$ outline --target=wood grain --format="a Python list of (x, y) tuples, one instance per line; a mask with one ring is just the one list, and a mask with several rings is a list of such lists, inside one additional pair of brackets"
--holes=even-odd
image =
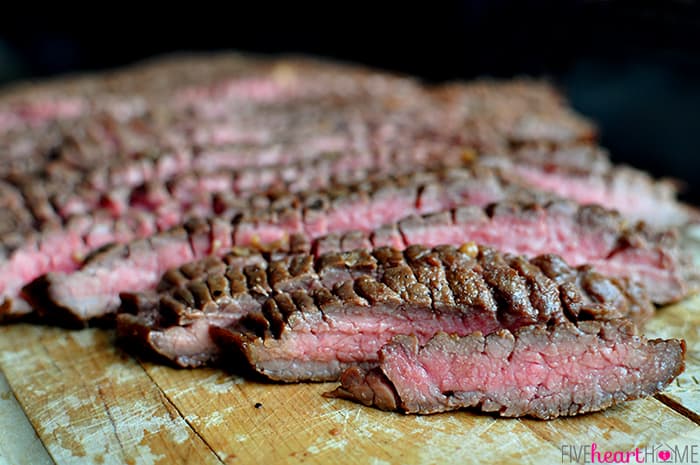
[(700, 428), (685, 417), (653, 399), (635, 401), (602, 413), (552, 421), (498, 419), (466, 411), (432, 416), (408, 416), (371, 409), (342, 400), (321, 398), (321, 393), (332, 388), (335, 384), (279, 385), (252, 382), (214, 370), (201, 370), (194, 373), (145, 363), (145, 369), (179, 410), (188, 413), (188, 420), (225, 463), (255, 463), (325, 463), (341, 461), (345, 463), (470, 463), (476, 460), (483, 463), (562, 463), (562, 445), (589, 445), (593, 442), (604, 444), (607, 450), (630, 450), (634, 447), (666, 443), (680, 446), (700, 443)]
[(0, 372), (0, 465), (10, 465), (22, 463), (29, 463), (39, 465), (52, 465), (53, 463), (45, 448), (39, 439), (11, 390), (4, 375)]
[(137, 363), (132, 359), (117, 352), (109, 332), (98, 330), (70, 332), (61, 329), (23, 326), (13, 326), (0, 329), (0, 365), (19, 401), (52, 458), (57, 464), (91, 463), (143, 465), (161, 463), (193, 463), (212, 464), (220, 462), (204, 442), (199, 438)]

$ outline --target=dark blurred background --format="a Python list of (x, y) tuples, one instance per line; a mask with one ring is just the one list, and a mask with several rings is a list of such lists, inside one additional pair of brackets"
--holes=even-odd
[(507, 77), (517, 75), (546, 76), (565, 90), (575, 108), (599, 123), (603, 145), (610, 149), (613, 159), (651, 171), (654, 175), (674, 177), (686, 183), (685, 199), (700, 205), (700, 4), (694, 0), (640, 1), (582, 1), (472, 1), (424, 2), (418, 6), (401, 3), (328, 2), (313, 6), (290, 2), (279, 4), (264, 2), (230, 3), (227, 7), (199, 2), (155, 10), (108, 3), (95, 10), (70, 11), (63, 5), (52, 7), (29, 6), (24, 12), (4, 12), (0, 21), (0, 84), (76, 71), (111, 68), (162, 53), (183, 50), (235, 49), (263, 53), (298, 52), (357, 62), (416, 75), (430, 82), (486, 76)]

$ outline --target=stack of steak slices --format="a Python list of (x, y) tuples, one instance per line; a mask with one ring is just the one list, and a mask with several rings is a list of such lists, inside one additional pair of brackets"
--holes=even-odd
[(545, 419), (600, 410), (620, 402), (658, 392), (684, 369), (685, 344), (678, 340), (647, 340), (636, 335), (631, 322), (642, 323), (653, 310), (642, 289), (625, 281), (607, 278), (587, 267), (571, 268), (554, 254), (528, 259), (469, 244), (428, 248), (416, 244), (401, 250), (387, 246), (346, 252), (328, 252), (314, 258), (303, 240), (295, 240), (289, 252), (255, 253), (245, 249), (226, 256), (224, 260), (208, 259), (166, 273), (158, 293), (123, 295), (124, 305), (117, 321), (119, 339), (129, 348), (140, 347), (182, 366), (194, 366), (213, 361), (246, 360), (253, 369), (271, 379), (288, 382), (342, 380), (342, 386), (331, 395), (355, 399), (370, 405), (413, 413), (429, 413), (474, 406), (508, 416), (529, 415)]
[[(510, 168), (495, 160), (523, 147), (546, 145), (533, 168), (546, 178), (539, 185), (557, 193), (568, 183), (579, 187), (563, 193), (585, 203), (597, 192), (596, 202), (622, 208), (631, 203), (620, 200), (616, 192), (635, 185), (634, 198), (648, 206), (644, 219), (658, 223), (658, 211), (681, 212), (668, 221), (684, 222), (690, 213), (674, 199), (669, 185), (653, 181), (641, 172), (612, 167), (597, 150), (588, 148), (595, 134), (591, 125), (570, 111), (561, 97), (546, 84), (526, 81), (473, 83), (427, 88), (414, 81), (364, 69), (300, 59), (266, 60), (231, 55), (218, 57), (167, 60), (100, 77), (89, 77), (6, 91), (0, 98), (0, 128), (3, 159), (0, 169), (3, 208), (0, 217), (0, 292), (4, 298), (0, 311), (9, 320), (32, 310), (19, 293), (24, 284), (50, 271), (73, 272), (91, 252), (103, 245), (146, 237), (184, 223), (188, 218), (217, 216), (256, 192), (291, 192), (320, 188), (373, 176), (419, 171), (428, 166), (452, 166), (468, 158), (498, 166), (501, 176), (513, 176), (515, 166), (523, 164), (520, 156)], [(510, 182), (532, 182), (526, 175)], [(551, 156), (561, 170), (551, 171)], [(621, 211), (636, 219), (641, 213)], [(561, 161), (580, 157), (579, 164)], [(591, 165), (588, 177), (581, 169)]]
[[(673, 370), (653, 373), (658, 389), (682, 368), (682, 345), (658, 354), (621, 324), (579, 327), (581, 320), (627, 318), (639, 326), (651, 315), (652, 305), (677, 301), (695, 289), (698, 276), (680, 251), (674, 227), (696, 219), (696, 212), (676, 201), (674, 187), (631, 168), (613, 166), (596, 142), (592, 126), (569, 110), (551, 86), (530, 81), (486, 82), (425, 87), (410, 79), (359, 68), (300, 59), (268, 60), (229, 55), (155, 62), (117, 73), (11, 90), (0, 96), (0, 248), (0, 318), (10, 321), (29, 316), (62, 325), (81, 326), (97, 320), (112, 321), (116, 313), (119, 336), (182, 366), (197, 366), (221, 356), (215, 341), (227, 348), (233, 346), (268, 376), (281, 380), (335, 379), (353, 363), (341, 393), (371, 403), (357, 393), (377, 393), (381, 405), (421, 412), (400, 392), (401, 380), (380, 376), (376, 363), (392, 363), (379, 349), (394, 335), (415, 335), (420, 348), (410, 354), (431, 353), (431, 338), (444, 331), (477, 341), (476, 330), (497, 341), (548, 340), (560, 329), (572, 341), (596, 337), (602, 348), (616, 337), (654, 362), (674, 352), (665, 363)], [(303, 329), (336, 317), (340, 325), (349, 324), (344, 334), (328, 333), (330, 359), (293, 360), (295, 351), (321, 347)], [(543, 416), (587, 411), (554, 407), (551, 414), (491, 399), (513, 412)], [(651, 388), (620, 386), (630, 394), (613, 400), (651, 393)], [(503, 252), (473, 245), (457, 250), (440, 244), (460, 245), (471, 241)], [(432, 268), (425, 283), (415, 266)], [(548, 328), (546, 335), (527, 332), (531, 326)], [(395, 333), (380, 330), (396, 318)], [(599, 398), (588, 411), (611, 404)], [(359, 359), (345, 356), (357, 343)], [(372, 336), (355, 332), (366, 323)], [(449, 405), (468, 405), (462, 397)]]
[[(581, 207), (571, 202), (561, 200), (538, 203), (494, 203), (487, 207), (469, 206), (421, 216), (413, 215), (395, 223), (384, 224), (371, 231), (370, 215), (356, 204), (328, 202), (324, 199), (316, 208), (293, 215), (266, 214), (239, 217), (230, 240), (227, 226), (210, 221), (198, 234), (181, 237), (182, 248), (198, 243), (197, 250), (210, 251), (218, 244), (226, 244), (225, 251), (235, 244), (234, 249), (220, 259), (209, 257), (166, 272), (157, 288), (163, 295), (123, 295), (125, 315), (119, 316), (120, 334), (137, 337), (163, 356), (180, 365), (193, 366), (206, 362), (215, 349), (208, 345), (208, 324), (229, 325), (240, 316), (240, 308), (230, 304), (226, 293), (221, 309), (216, 301), (220, 276), (209, 282), (210, 274), (224, 275), (228, 264), (237, 270), (240, 283), (224, 285), (246, 294), (261, 278), (266, 283), (274, 281), (276, 271), (259, 252), (251, 255), (245, 247), (262, 240), (278, 253), (301, 254), (306, 265), (315, 260), (320, 267), (330, 258), (327, 254), (388, 246), (403, 250), (410, 245), (434, 246), (472, 240), (512, 253), (533, 256), (557, 252), (576, 266), (594, 263), (596, 268), (619, 278), (612, 280), (585, 279), (579, 283), (592, 298), (611, 303), (611, 312), (623, 309), (624, 314), (640, 324), (650, 317), (652, 308), (647, 292), (658, 302), (680, 298), (686, 292), (690, 269), (679, 257), (678, 251), (668, 255), (671, 239), (642, 229), (626, 229), (620, 216), (596, 207)], [(173, 257), (173, 237), (162, 237), (163, 253), (143, 242), (115, 249), (93, 259), (91, 266), (32, 293), (46, 298), (45, 308), (54, 308), (54, 314), (64, 313), (68, 308), (79, 308), (79, 301), (92, 303), (97, 295), (105, 295), (105, 289), (98, 286), (109, 276), (132, 276), (135, 259), (158, 263), (158, 256)], [(564, 261), (553, 256), (543, 264), (543, 272), (552, 279), (572, 280), (572, 272)], [(350, 215), (354, 209), (363, 213), (353, 224), (366, 230), (318, 236), (342, 223), (343, 216)], [(369, 195), (366, 202), (389, 215), (396, 215), (397, 211), (380, 207), (379, 200), (389, 198), (396, 207), (396, 196)], [(431, 198), (455, 199), (460, 196), (450, 195), (449, 183), (433, 184), (435, 190), (447, 188)], [(261, 298), (268, 298), (276, 288), (263, 283)], [(81, 289), (90, 289), (97, 286), (99, 293), (78, 296)], [(624, 296), (632, 296), (637, 304), (628, 306)], [(81, 319), (81, 314), (66, 315), (67, 320)], [(57, 293), (62, 289), (67, 290), (63, 302)], [(588, 276), (601, 276), (588, 267)], [(187, 309), (173, 303), (172, 298), (185, 304)], [(246, 267), (253, 267), (249, 277), (244, 274)], [(178, 340), (195, 346), (178, 346)], [(392, 218), (388, 216), (375, 222), (379, 224)], [(189, 315), (172, 319), (173, 313)], [(343, 194), (343, 202), (354, 197)], [(303, 273), (298, 270), (288, 274), (296, 276)], [(121, 288), (137, 288), (136, 283)], [(309, 237), (319, 237), (310, 244)], [(672, 297), (668, 289), (675, 289)]]
[[(466, 85), (452, 100), (413, 81), (363, 69), (304, 60), (261, 60), (231, 56), (219, 58), (161, 62), (99, 78), (88, 78), (9, 91), (0, 100), (1, 165), (0, 170), (3, 208), (0, 218), (0, 291), (4, 299), (1, 312), (10, 317), (31, 310), (18, 295), (22, 285), (50, 271), (70, 272), (78, 268), (91, 251), (103, 245), (145, 237), (181, 224), (190, 217), (209, 217), (246, 196), (261, 191), (289, 192), (331, 186), (337, 179), (347, 182), (366, 178), (368, 174), (414, 172), (433, 165), (451, 166), (486, 150), (500, 152), (509, 148), (512, 130), (525, 115), (541, 114), (563, 127), (554, 143), (590, 140), (593, 134), (591, 125), (569, 112), (549, 86), (525, 82)], [(497, 95), (502, 103), (489, 104)]]
[[(649, 318), (654, 308), (643, 289), (629, 280), (608, 278), (585, 266), (571, 268), (557, 255), (542, 255), (530, 260), (468, 243), (457, 249), (452, 246), (438, 246), (432, 249), (418, 244), (399, 249), (390, 246), (330, 251), (317, 255), (308, 252), (309, 244), (297, 237), (291, 250), (262, 253), (231, 252), (220, 260), (212, 258), (192, 263), (166, 273), (157, 293), (122, 294), (123, 306), (118, 319), (118, 334), (181, 366), (196, 366), (215, 360), (219, 351), (208, 333), (212, 330), (222, 339), (233, 339), (259, 371), (276, 380), (336, 380), (344, 363), (373, 361), (378, 349), (394, 335), (420, 333), (424, 339), (441, 330), (465, 335), (475, 331), (488, 333), (504, 327), (510, 329), (534, 323), (553, 324), (569, 320), (627, 318), (641, 325)], [(318, 366), (318, 372), (305, 366)], [(289, 365), (303, 371), (296, 373)]]
[[(693, 269), (685, 260), (672, 233), (656, 233), (640, 225), (628, 228), (618, 214), (595, 206), (581, 206), (566, 200), (547, 200), (547, 196), (507, 183), (488, 169), (453, 169), (425, 170), (415, 174), (292, 194), (286, 194), (272, 198), (257, 196), (227, 207), (217, 216), (207, 221), (195, 220), (151, 237), (105, 248), (89, 258), (80, 270), (70, 273), (52, 272), (36, 279), (23, 290), (42, 316), (67, 325), (82, 325), (93, 319), (113, 316), (119, 305), (119, 293), (153, 289), (165, 271), (193, 260), (224, 254), (232, 247), (285, 247), (293, 234), (301, 234), (311, 240), (330, 234), (357, 230), (370, 236), (361, 245), (459, 244), (465, 241), (473, 241), (509, 252), (530, 255), (557, 253), (573, 265), (593, 264), (599, 271), (644, 285), (655, 303), (668, 303), (681, 299), (696, 283)], [(322, 253), (328, 240), (321, 239), (318, 246)], [(268, 202), (272, 204), (261, 209), (253, 205)]]

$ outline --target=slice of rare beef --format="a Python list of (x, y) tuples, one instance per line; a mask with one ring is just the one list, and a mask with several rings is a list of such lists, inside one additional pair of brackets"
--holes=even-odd
[[(531, 199), (537, 194), (501, 183), (491, 170), (439, 169), (401, 176), (381, 177), (358, 183), (305, 192), (254, 196), (229, 206), (216, 217), (208, 220), (194, 219), (170, 230), (120, 245), (109, 247), (109, 253), (97, 253), (87, 260), (79, 271), (61, 268), (36, 279), (25, 287), (23, 295), (42, 312), (65, 313), (71, 322), (101, 317), (116, 311), (119, 292), (140, 291), (154, 287), (163, 273), (168, 269), (208, 255), (222, 255), (233, 245), (272, 248), (287, 244), (292, 233), (304, 233), (311, 239), (330, 233), (359, 229), (368, 232), (384, 224), (393, 223), (408, 215), (438, 211), (466, 204), (484, 205), (502, 196)], [(31, 274), (21, 273), (27, 265), (18, 258), (0, 266), (0, 277), (7, 275), (10, 286), (5, 292), (15, 290)], [(34, 263), (51, 263), (53, 248), (34, 252)]]
[[(357, 246), (375, 246), (390, 245), (402, 248), (412, 244), (439, 245), (473, 241), (512, 253), (532, 256), (549, 253), (559, 254), (569, 263), (576, 266), (589, 263), (599, 272), (645, 286), (653, 301), (662, 304), (679, 300), (698, 287), (697, 271), (683, 254), (673, 233), (657, 233), (642, 226), (627, 227), (620, 215), (595, 207), (578, 207), (570, 202), (556, 201), (543, 204), (503, 203), (485, 208), (464, 208), (422, 217), (414, 216), (399, 222), (397, 226), (385, 225), (370, 233), (345, 234), (341, 245), (346, 251)], [(153, 289), (166, 269), (210, 254), (223, 255), (233, 244), (240, 246), (287, 247), (291, 236), (303, 234), (312, 239), (334, 231), (341, 231), (360, 226), (368, 228), (379, 226), (383, 220), (397, 214), (388, 209), (398, 203), (390, 189), (382, 194), (367, 198), (350, 197), (327, 206), (314, 199), (306, 209), (290, 209), (277, 213), (242, 217), (233, 225), (218, 220), (187, 228), (189, 239), (183, 233), (155, 235), (151, 240), (137, 242), (139, 261), (131, 260), (133, 245), (116, 247), (121, 252), (101, 255), (86, 263), (82, 270), (69, 274), (51, 273), (31, 284), (26, 293), (36, 305), (50, 312), (71, 313), (70, 320), (84, 321), (116, 311), (119, 292)], [(420, 199), (425, 210), (455, 203), (454, 197), (439, 195), (431, 196), (428, 189), (422, 189)], [(327, 236), (314, 242), (315, 253), (319, 254), (334, 246), (333, 236)], [(360, 218), (355, 213), (360, 206), (365, 215)], [(402, 209), (411, 210), (410, 203), (403, 203)], [(126, 279), (138, 271), (139, 279)]]
[(503, 174), (514, 182), (520, 183), (573, 200), (583, 205), (596, 204), (619, 212), (630, 221), (642, 221), (657, 228), (667, 228), (691, 222), (700, 222), (700, 211), (677, 201), (677, 184), (669, 180), (656, 180), (646, 173), (628, 166), (613, 165), (602, 149), (588, 144), (554, 149), (545, 146), (525, 147), (507, 154), (487, 155), (480, 158), (481, 163), (501, 169)]
[[(642, 291), (619, 280), (604, 277), (587, 267), (571, 268), (558, 257), (543, 256), (529, 261), (519, 256), (501, 254), (470, 243), (460, 248), (441, 246), (431, 249), (414, 245), (402, 251), (388, 247), (323, 254), (317, 258), (304, 253), (282, 254), (262, 260), (259, 255), (229, 257), (224, 263), (211, 260), (207, 266), (193, 267), (170, 276), (170, 282), (181, 281), (158, 294), (125, 294), (117, 323), (119, 338), (136, 339), (141, 346), (151, 347), (160, 357), (185, 366), (197, 365), (218, 354), (206, 331), (211, 325), (213, 334), (225, 345), (234, 344), (262, 374), (278, 380), (333, 379), (348, 363), (371, 363), (382, 344), (396, 334), (419, 334), (424, 340), (440, 330), (465, 334), (478, 330), (487, 333), (503, 328), (513, 329), (526, 324), (626, 317), (641, 323), (652, 313), (653, 307)], [(192, 279), (179, 280), (182, 273), (191, 274)], [(555, 268), (558, 274), (551, 280), (547, 275)]]
[(379, 366), (368, 370), (361, 366), (348, 368), (341, 377), (342, 385), (327, 396), (346, 398), (387, 410), (396, 410), (406, 413), (427, 414), (471, 407), (506, 417), (532, 416), (541, 420), (599, 411), (626, 401), (657, 394), (684, 370), (685, 341), (679, 340), (646, 339), (634, 334), (627, 322), (605, 322), (587, 321), (576, 324), (565, 323), (547, 327), (532, 325), (513, 331), (503, 330), (487, 335), (476, 333), (462, 337), (440, 333), (425, 343), (415, 336), (398, 336), (379, 351)]
[[(412, 216), (392, 225), (384, 225), (373, 231), (326, 235), (313, 242), (316, 255), (332, 250), (387, 245), (403, 248), (413, 244), (432, 246), (472, 241), (497, 248), (506, 252), (530, 256), (551, 253), (560, 255), (569, 263), (576, 266), (589, 263), (599, 272), (629, 281), (628, 288), (635, 283), (644, 286), (654, 302), (663, 304), (679, 300), (698, 287), (697, 271), (683, 254), (674, 233), (658, 233), (639, 225), (629, 228), (620, 216), (599, 207), (580, 207), (564, 200), (542, 203), (499, 203), (485, 208), (469, 207), (423, 216)], [(166, 269), (209, 255), (223, 256), (232, 245), (271, 248), (288, 247), (291, 237), (301, 234), (313, 239), (333, 231), (342, 231), (360, 226), (369, 230), (396, 216), (399, 208), (392, 211), (390, 207), (400, 205), (405, 212), (416, 201), (426, 210), (454, 204), (459, 197), (428, 183), (411, 202), (399, 203), (407, 191), (386, 189), (368, 197), (343, 193), (342, 200), (328, 202), (325, 198), (308, 197), (306, 208), (287, 209), (280, 212), (243, 216), (232, 225), (223, 221), (193, 222), (188, 227), (123, 246), (116, 246), (88, 261), (82, 270), (69, 274), (51, 273), (27, 286), (25, 294), (44, 312), (64, 314), (70, 322), (84, 321), (114, 312), (119, 305), (119, 292), (135, 292), (154, 288)]]

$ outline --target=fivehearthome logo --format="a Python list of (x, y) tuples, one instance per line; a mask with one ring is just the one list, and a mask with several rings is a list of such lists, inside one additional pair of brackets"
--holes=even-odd
[(642, 463), (653, 464), (657, 463), (668, 464), (700, 464), (700, 445), (696, 444), (690, 445), (651, 444), (643, 447), (637, 447), (631, 450), (617, 450), (607, 449), (594, 442), (590, 444), (561, 444), (561, 464), (573, 463), (582, 464), (599, 464)]

